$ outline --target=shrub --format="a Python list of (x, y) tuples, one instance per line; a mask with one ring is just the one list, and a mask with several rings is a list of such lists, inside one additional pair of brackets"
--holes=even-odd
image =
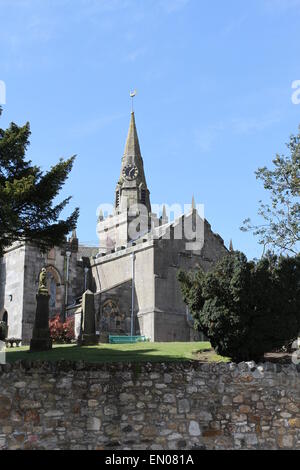
[(207, 273), (199, 271), (195, 274), (180, 272), (178, 278), (181, 283), (183, 297), (196, 321), (197, 327), (207, 336), (217, 353), (229, 357), (236, 362), (252, 360), (258, 361), (264, 354), (282, 346), (297, 336), (300, 328), (300, 255), (293, 258), (268, 255), (258, 262), (248, 262), (246, 256), (239, 252), (234, 252), (219, 262), (211, 272)]
[(71, 343), (75, 339), (74, 330), (74, 317), (68, 317), (64, 323), (61, 320), (59, 315), (56, 315), (55, 317), (49, 320), (50, 335), (54, 343)]

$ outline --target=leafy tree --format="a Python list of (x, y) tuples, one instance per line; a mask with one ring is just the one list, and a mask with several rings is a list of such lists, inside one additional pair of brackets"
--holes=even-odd
[(300, 255), (293, 258), (285, 257), (279, 257), (269, 254), (258, 262), (248, 261), (245, 255), (239, 252), (232, 252), (217, 264), (213, 271), (206, 273), (199, 271), (195, 273), (186, 273), (182, 271), (178, 274), (184, 300), (188, 306), (199, 330), (207, 336), (217, 353), (231, 358), (236, 362), (248, 360), (259, 361), (265, 352), (269, 352), (284, 345), (295, 338), (300, 330)]
[(252, 225), (250, 218), (245, 220), (241, 229), (243, 231), (252, 231), (254, 235), (259, 237), (259, 243), (264, 246), (264, 253), (266, 248), (283, 253), (297, 254), (299, 252), (300, 238), (300, 126), (298, 135), (290, 137), (290, 141), (287, 145), (289, 152), (288, 156), (279, 155), (273, 160), (274, 168), (270, 170), (266, 167), (260, 168), (256, 171), (256, 177), (263, 182), (265, 188), (270, 194), (270, 205), (260, 201), (258, 214), (265, 220), (261, 225)]
[(75, 227), (80, 210), (76, 208), (66, 220), (59, 220), (60, 214), (69, 201), (70, 197), (55, 205), (54, 201), (66, 180), (72, 168), (75, 157), (60, 161), (44, 174), (38, 166), (32, 166), (31, 161), (25, 160), (25, 154), (29, 144), (30, 130), (29, 122), (21, 128), (12, 122), (7, 130), (0, 129), (0, 254), (15, 241), (30, 241), (43, 250), (55, 245), (59, 246), (64, 243), (66, 235)]

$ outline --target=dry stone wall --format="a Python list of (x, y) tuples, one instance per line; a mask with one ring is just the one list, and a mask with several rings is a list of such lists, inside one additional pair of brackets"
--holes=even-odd
[(0, 449), (149, 449), (153, 450), (168, 449), (300, 449), (300, 369), (294, 365), (277, 365), (268, 363), (258, 366), (253, 363), (229, 364), (178, 363), (89, 365), (82, 362), (36, 363), (23, 362), (0, 366)]

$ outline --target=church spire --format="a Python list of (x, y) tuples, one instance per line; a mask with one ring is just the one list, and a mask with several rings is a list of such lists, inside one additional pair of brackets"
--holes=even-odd
[(135, 118), (134, 112), (132, 110), (131, 114), (131, 118), (125, 148), (124, 155), (123, 159), (132, 159), (140, 158), (141, 160), (141, 154), (138, 136), (136, 127)]
[(126, 211), (132, 206), (138, 204), (144, 205), (147, 209), (147, 213), (151, 213), (150, 195), (145, 178), (143, 161), (141, 153), (137, 130), (135, 120), (135, 115), (132, 110), (130, 119), (130, 123), (123, 156), (122, 160), (120, 177), (116, 187), (115, 208), (118, 213)]
[(196, 206), (194, 194), (193, 193), (192, 200), (192, 206), (191, 206), (193, 211), (196, 210)]

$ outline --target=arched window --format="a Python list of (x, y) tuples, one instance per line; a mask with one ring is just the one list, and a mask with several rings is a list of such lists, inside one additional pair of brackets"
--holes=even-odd
[(105, 302), (102, 308), (102, 313), (100, 323), (100, 327), (102, 331), (113, 333), (125, 333), (125, 314), (119, 310), (117, 303), (113, 300), (110, 299)]
[[(6, 310), (3, 310), (5, 311), (1, 314), (0, 312), (0, 342), (4, 342), (7, 337), (8, 333), (8, 315)], [(1, 352), (1, 346), (0, 348), (0, 354)]]
[(2, 316), (2, 321), (7, 324), (8, 324), (8, 312), (5, 310)]

